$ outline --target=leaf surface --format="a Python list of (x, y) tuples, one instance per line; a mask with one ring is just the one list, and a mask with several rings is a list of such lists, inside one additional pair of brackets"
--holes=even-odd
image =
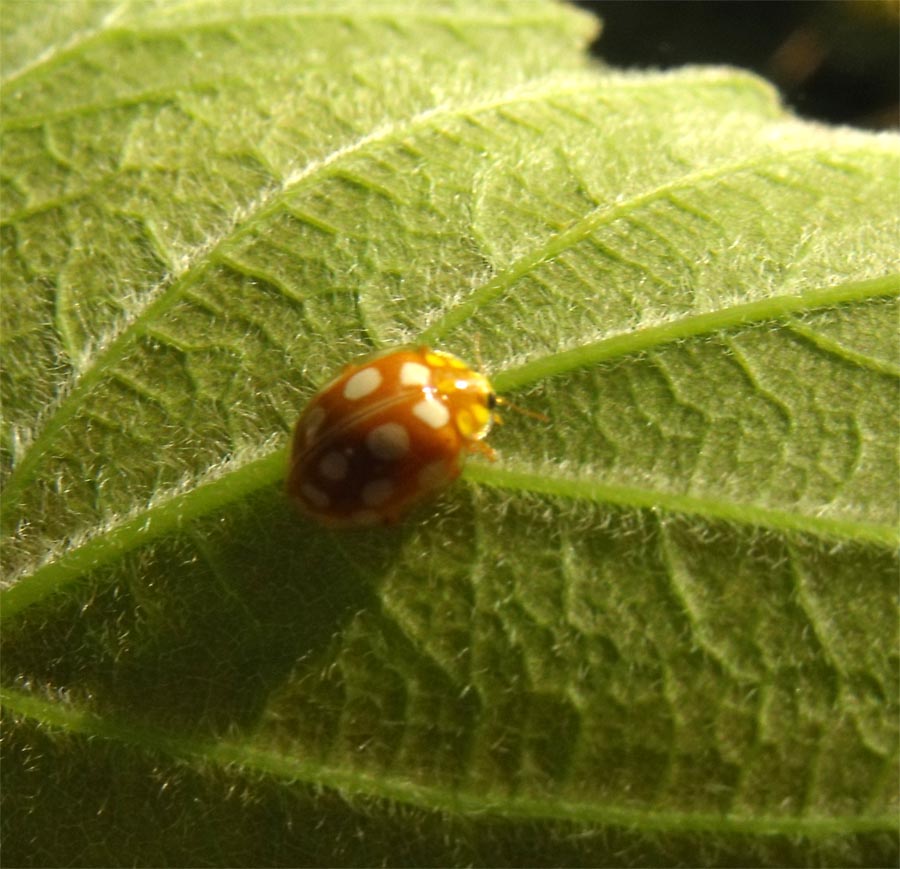
[[(4, 771), (16, 846), (46, 862), (249, 863), (565, 863), (695, 860), (698, 845), (721, 860), (864, 862), (895, 853), (897, 801), (898, 241), (899, 139), (803, 123), (786, 114), (762, 82), (730, 68), (642, 74), (590, 68), (581, 51), (592, 30), (581, 14), (551, 3), (217, 3), (71, 3), (49, 16), (40, 4), (11, 4), (3, 23), (4, 707), (14, 721)], [(290, 428), (305, 400), (346, 360), (371, 349), (420, 340), (482, 362), (499, 391), (550, 422), (509, 414), (492, 436), (499, 462), (470, 461), (462, 482), (398, 528), (340, 535), (304, 524), (281, 493)], [(155, 804), (162, 835), (145, 832)], [(110, 783), (128, 797), (110, 805)]]

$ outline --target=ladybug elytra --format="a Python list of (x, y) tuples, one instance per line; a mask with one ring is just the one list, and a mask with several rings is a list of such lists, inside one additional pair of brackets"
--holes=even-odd
[(424, 347), (389, 350), (351, 362), (315, 395), (301, 415), (295, 427), (286, 489), (306, 514), (325, 525), (339, 528), (395, 523), (411, 506), (437, 492), (460, 474), (467, 454), (478, 451), (493, 460), (495, 453), (483, 442), (494, 421), (498, 400), (487, 378), (453, 355)]

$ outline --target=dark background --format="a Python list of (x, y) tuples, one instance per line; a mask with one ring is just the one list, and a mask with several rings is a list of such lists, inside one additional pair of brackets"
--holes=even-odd
[(575, 4), (597, 15), (604, 23), (603, 32), (592, 48), (595, 55), (606, 63), (619, 68), (667, 68), (690, 64), (727, 64), (747, 68), (767, 78), (779, 89), (786, 104), (799, 115), (833, 124), (846, 124), (869, 129), (888, 129), (900, 127), (900, 0), (581, 0)]

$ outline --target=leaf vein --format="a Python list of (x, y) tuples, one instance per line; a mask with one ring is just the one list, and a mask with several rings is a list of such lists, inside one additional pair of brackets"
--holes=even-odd
[(617, 805), (544, 798), (442, 788), (418, 783), (405, 776), (401, 778), (332, 767), (317, 760), (300, 758), (268, 749), (253, 748), (247, 741), (202, 739), (174, 735), (157, 728), (96, 714), (71, 702), (54, 701), (25, 690), (8, 688), (0, 690), (0, 701), (8, 711), (63, 731), (116, 742), (151, 751), (161, 751), (173, 757), (218, 765), (225, 769), (236, 765), (287, 782), (301, 782), (317, 788), (327, 787), (348, 795), (365, 795), (434, 810), (457, 813), (490, 813), (500, 817), (565, 820), (664, 831), (708, 831), (740, 833), (830, 836), (864, 832), (895, 832), (896, 816), (842, 815), (838, 816), (758, 815), (642, 810)]

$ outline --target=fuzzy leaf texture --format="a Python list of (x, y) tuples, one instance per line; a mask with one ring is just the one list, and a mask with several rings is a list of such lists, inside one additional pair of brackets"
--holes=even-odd
[[(766, 84), (733, 68), (632, 74), (592, 66), (584, 51), (594, 26), (583, 14), (552, 2), (484, 2), (9, 2), (3, 9), (3, 556), (4, 842), (7, 862), (41, 865), (560, 864), (725, 861), (866, 863), (896, 856), (897, 779), (898, 265), (899, 138), (807, 124), (788, 115)], [(460, 483), (397, 528), (328, 533), (299, 518), (282, 492), (290, 427), (314, 390), (355, 354), (420, 341), (481, 362), (502, 394), (550, 421), (509, 414), (491, 437), (499, 461), (471, 460)]]

